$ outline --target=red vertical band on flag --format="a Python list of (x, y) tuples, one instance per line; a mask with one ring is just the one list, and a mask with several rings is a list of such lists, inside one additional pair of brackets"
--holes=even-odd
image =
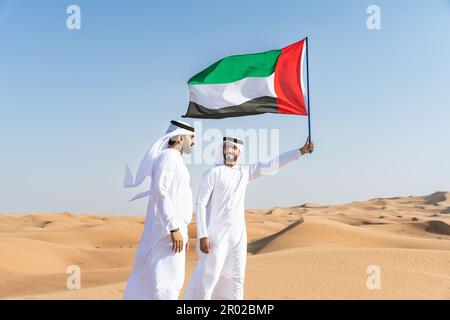
[(305, 40), (301, 40), (282, 49), (282, 53), (279, 56), (275, 70), (275, 75), (274, 79), (275, 85), (275, 90), (277, 97), (278, 113), (285, 114), (290, 114), (307, 115), (307, 111), (301, 85), (301, 63)]

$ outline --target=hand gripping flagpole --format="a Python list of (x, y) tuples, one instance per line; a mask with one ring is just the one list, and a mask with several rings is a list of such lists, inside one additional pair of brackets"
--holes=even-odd
[[(309, 83), (310, 85), (309, 76), (309, 65), (308, 46), (309, 48), (308, 41), (308, 37), (306, 37), (306, 58), (307, 86), (307, 103), (308, 123), (308, 134), (309, 144), (311, 144), (311, 130), (310, 111), (310, 100)], [(312, 151), (308, 151), (311, 153), (312, 153)]]

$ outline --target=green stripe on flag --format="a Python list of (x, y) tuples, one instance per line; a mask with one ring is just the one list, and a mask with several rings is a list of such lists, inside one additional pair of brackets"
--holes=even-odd
[(189, 85), (204, 84), (220, 84), (234, 82), (247, 77), (268, 77), (274, 72), (278, 58), (281, 53), (281, 50), (273, 50), (262, 53), (230, 56), (218, 61), (201, 72), (192, 77), (188, 82)]

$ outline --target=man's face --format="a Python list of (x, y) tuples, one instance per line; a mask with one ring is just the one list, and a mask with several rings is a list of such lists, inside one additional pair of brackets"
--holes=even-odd
[(240, 151), (237, 145), (233, 143), (226, 141), (225, 141), (223, 145), (223, 151), (225, 162), (225, 164), (232, 164), (236, 162), (240, 154)]
[(195, 137), (192, 133), (192, 135), (187, 135), (185, 136), (188, 142), (191, 147), (195, 144)]
[(182, 149), (183, 153), (188, 154), (190, 154), (192, 150), (192, 148), (195, 143), (195, 138), (193, 134), (191, 135), (184, 135), (182, 138)]

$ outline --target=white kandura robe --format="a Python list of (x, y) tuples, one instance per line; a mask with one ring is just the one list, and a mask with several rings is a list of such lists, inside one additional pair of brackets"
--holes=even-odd
[(188, 239), (187, 226), (192, 219), (193, 205), (189, 171), (186, 166), (179, 151), (170, 148), (164, 150), (156, 160), (153, 169), (153, 178), (144, 229), (136, 255), (133, 270), (128, 282), (124, 295), (124, 299), (166, 299), (177, 299), (184, 282), (185, 272), (185, 246), (180, 253), (173, 253), (170, 230), (179, 228), (186, 245)]
[(247, 250), (247, 239), (244, 202), (247, 184), (251, 180), (274, 171), (297, 159), (301, 156), (299, 148), (282, 154), (278, 157), (267, 162), (262, 162), (247, 166), (238, 166), (230, 167), (223, 165), (218, 165), (206, 171), (202, 178), (197, 199), (196, 214), (198, 240), (207, 236), (211, 242), (211, 251), (207, 254), (200, 252), (199, 242), (196, 248), (199, 257), (199, 261), (195, 269), (184, 294), (184, 299), (193, 300), (218, 299), (228, 299), (232, 300), (243, 299), (243, 290)]

